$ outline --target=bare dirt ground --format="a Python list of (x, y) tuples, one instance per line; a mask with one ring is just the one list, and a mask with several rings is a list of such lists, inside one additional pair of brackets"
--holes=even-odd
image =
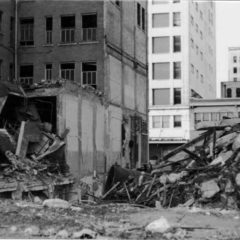
[[(38, 204), (24, 201), (17, 202), (6, 200), (0, 202), (0, 238), (4, 239), (9, 238), (33, 238), (37, 239), (48, 238), (52, 239), (69, 238), (89, 238), (94, 237), (97, 239), (195, 239), (226, 239), (240, 239), (240, 213), (236, 211), (216, 210), (201, 209), (195, 208), (190, 209), (184, 208), (165, 209), (141, 208), (136, 207), (126, 204), (114, 204), (94, 205), (82, 204), (78, 206), (74, 206), (68, 209), (52, 208), (43, 207), (42, 204)], [(169, 222), (171, 229), (164, 233), (150, 233), (145, 230), (146, 225), (162, 216)], [(91, 229), (96, 235), (93, 236), (77, 234), (83, 229)]]

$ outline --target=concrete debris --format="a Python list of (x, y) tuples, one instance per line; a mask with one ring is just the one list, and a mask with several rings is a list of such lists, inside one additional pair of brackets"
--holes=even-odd
[(24, 232), (25, 234), (33, 236), (39, 236), (40, 234), (40, 230), (38, 226), (31, 226), (27, 228), (26, 228)]
[(46, 199), (45, 201), (44, 199), (43, 206), (51, 208), (62, 208), (66, 209), (70, 208), (70, 204), (66, 201), (61, 199)]
[(146, 226), (145, 230), (149, 232), (156, 233), (163, 233), (168, 231), (171, 227), (169, 223), (166, 218), (162, 217), (152, 222)]
[(216, 181), (215, 180), (212, 180), (204, 182), (201, 184), (201, 190), (203, 199), (204, 198), (210, 198), (214, 196), (214, 195), (220, 191), (220, 188), (218, 186)]
[(56, 234), (56, 238), (65, 239), (67, 239), (69, 236), (69, 232), (66, 230), (61, 230)]
[[(113, 166), (109, 172), (103, 200), (126, 201), (131, 203), (153, 207), (158, 206), (165, 208), (169, 207), (184, 206), (207, 206), (234, 209), (240, 207), (239, 203), (240, 199), (239, 191), (240, 185), (240, 150), (239, 143), (240, 138), (239, 134), (240, 128), (240, 123), (222, 127), (211, 127), (191, 141), (175, 149), (163, 157), (163, 161), (158, 165), (150, 167), (146, 169), (139, 169), (135, 170), (123, 169), (118, 166)], [(138, 184), (141, 177), (141, 185)]]

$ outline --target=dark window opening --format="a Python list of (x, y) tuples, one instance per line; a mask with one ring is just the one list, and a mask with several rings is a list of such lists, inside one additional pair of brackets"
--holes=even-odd
[(14, 42), (15, 36), (14, 35), (15, 23), (15, 19), (16, 18), (10, 17), (10, 44), (12, 48), (14, 46)]
[(97, 14), (92, 14), (88, 15), (83, 15), (82, 18), (82, 40), (85, 41), (96, 41), (97, 39)]
[(181, 127), (182, 125), (181, 115), (178, 115), (174, 116), (174, 128)]
[(46, 64), (45, 75), (45, 79), (48, 81), (52, 80), (52, 64)]
[(227, 98), (231, 98), (232, 96), (232, 91), (229, 87), (227, 90)]
[(9, 81), (11, 81), (12, 82), (14, 78), (14, 65), (15, 64), (11, 63), (9, 65)]
[(142, 8), (142, 30), (145, 30), (145, 10), (146, 9)]
[(181, 79), (181, 62), (174, 62), (174, 71), (173, 75), (174, 79)]
[(233, 69), (233, 73), (237, 73), (237, 67), (234, 67)]
[(240, 88), (237, 88), (236, 91), (236, 97), (240, 97)]
[(65, 80), (75, 81), (74, 80), (74, 76), (75, 64), (73, 63), (64, 63), (62, 64), (61, 65), (61, 78)]
[(20, 22), (20, 45), (25, 46), (34, 45), (34, 19), (32, 18), (29, 18), (25, 19), (21, 19)]
[(179, 36), (174, 36), (173, 39), (173, 51), (176, 52), (181, 52), (181, 37)]
[(174, 104), (181, 104), (181, 89), (179, 88), (175, 88), (174, 91)]
[(117, 0), (115, 2), (117, 6), (120, 6), (120, 2), (121, 1)]
[(141, 26), (141, 6), (138, 2), (137, 4), (137, 22), (138, 26)]
[(46, 20), (46, 44), (52, 44), (52, 35), (53, 25), (53, 21), (52, 17), (47, 17)]
[(73, 43), (75, 40), (75, 16), (62, 16), (61, 19), (61, 42), (64, 43)]
[(33, 82), (34, 70), (33, 65), (22, 65), (24, 66), (20, 66), (20, 83), (25, 86), (27, 86), (33, 84)]
[(2, 15), (3, 15), (2, 11), (0, 11), (0, 33), (2, 30)]

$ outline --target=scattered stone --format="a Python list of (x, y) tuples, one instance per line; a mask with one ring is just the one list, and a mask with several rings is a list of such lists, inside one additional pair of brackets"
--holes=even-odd
[(24, 232), (25, 234), (29, 235), (36, 236), (40, 235), (40, 230), (38, 226), (31, 226), (27, 228), (26, 228)]
[(33, 203), (42, 204), (42, 200), (37, 196), (35, 196), (33, 200), (35, 202)]
[(71, 210), (76, 211), (82, 211), (82, 208), (73, 206), (71, 206)]
[(235, 138), (233, 143), (232, 146), (232, 150), (235, 151), (239, 148), (240, 148), (240, 134), (238, 134), (236, 138)]
[(56, 235), (57, 238), (65, 239), (69, 237), (69, 234), (67, 230), (60, 230)]
[(238, 187), (239, 186), (240, 188), (240, 173), (238, 173), (235, 178), (235, 181)]
[(81, 231), (75, 232), (73, 233), (72, 238), (75, 239), (95, 239), (97, 235), (97, 233), (89, 229), (82, 229)]
[(218, 186), (216, 181), (214, 180), (211, 180), (204, 182), (201, 184), (201, 190), (203, 199), (204, 198), (210, 198), (214, 196), (214, 195), (220, 191), (220, 188)]
[(55, 198), (57, 199), (50, 199), (44, 200), (43, 205), (44, 206), (51, 208), (63, 208), (65, 209), (70, 208), (70, 204), (66, 201), (61, 199)]
[(149, 232), (156, 233), (163, 233), (168, 231), (171, 227), (166, 218), (162, 217), (161, 218), (152, 222), (146, 226), (145, 230)]

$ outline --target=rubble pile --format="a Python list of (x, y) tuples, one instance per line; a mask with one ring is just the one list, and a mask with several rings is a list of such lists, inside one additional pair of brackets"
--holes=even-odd
[[(231, 124), (215, 127), (210, 127), (203, 133), (193, 140), (181, 146), (164, 156), (163, 161), (152, 170), (148, 172), (141, 172), (125, 170), (117, 166), (113, 166), (109, 173), (106, 188), (106, 192), (103, 198), (119, 201), (125, 201), (136, 204), (140, 204), (149, 206), (170, 207), (181, 205), (189, 207), (193, 205), (198, 206), (202, 206), (226, 208), (240, 208), (240, 124)], [(125, 175), (120, 172), (125, 172)]]
[[(69, 175), (69, 169), (65, 159), (65, 138), (69, 131), (67, 128), (59, 137), (55, 132), (55, 127), (52, 122), (48, 122), (42, 121), (44, 111), (38, 107), (33, 101), (22, 100), (17, 102), (14, 97), (5, 96), (0, 98), (0, 103), (4, 102), (1, 109), (0, 116), (0, 192), (13, 192), (20, 188), (22, 192), (37, 191), (48, 189), (55, 186), (69, 184), (73, 182), (73, 178)], [(37, 98), (35, 102), (39, 101)]]

